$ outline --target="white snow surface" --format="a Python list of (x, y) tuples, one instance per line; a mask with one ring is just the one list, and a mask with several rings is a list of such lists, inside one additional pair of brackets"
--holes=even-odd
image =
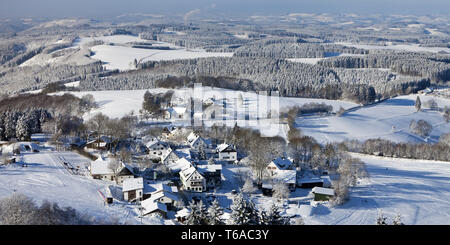
[(383, 157), (378, 157), (359, 154), (351, 154), (366, 163), (370, 178), (350, 190), (350, 198), (348, 202), (335, 208), (330, 208), (326, 205), (320, 205), (312, 208), (311, 215), (305, 215), (306, 223), (317, 224), (375, 224), (379, 211), (388, 217), (388, 222), (392, 223), (393, 219), (397, 214), (401, 215), (402, 222), (409, 225), (428, 224), (450, 224), (450, 182), (450, 162), (429, 161), (425, 160), (398, 159)]
[(105, 42), (105, 45), (97, 45), (90, 48), (95, 54), (91, 58), (105, 62), (106, 69), (130, 70), (135, 68), (133, 63), (135, 59), (139, 62), (184, 59), (188, 59), (208, 57), (231, 57), (234, 53), (214, 52), (207, 52), (202, 49), (189, 49), (164, 42), (151, 41), (153, 46), (164, 46), (172, 48), (168, 50), (148, 49), (119, 46), (131, 42), (149, 42), (149, 40), (145, 40), (138, 37), (127, 35), (114, 35), (112, 36), (90, 37), (78, 39), (77, 41), (72, 44), (75, 46), (83, 46), (95, 40), (100, 40)]
[[(57, 202), (59, 206), (69, 206), (74, 208), (82, 214), (87, 214), (102, 219), (112, 219), (116, 218), (121, 222), (125, 222), (131, 224), (139, 224), (138, 212), (135, 208), (135, 205), (130, 205), (114, 199), (114, 204), (110, 205), (105, 205), (98, 191), (106, 188), (115, 182), (96, 180), (89, 176), (75, 175), (68, 172), (63, 166), (63, 161), (71, 163), (74, 166), (86, 167), (90, 160), (74, 152), (58, 152), (47, 149), (43, 149), (38, 153), (24, 153), (20, 155), (19, 163), (0, 167), (0, 198), (10, 197), (14, 192), (24, 194), (32, 198), (39, 204), (44, 200), (48, 200), (53, 202)], [(144, 224), (164, 224), (163, 220), (153, 217), (146, 217), (142, 220)], [(27, 167), (22, 167), (22, 163), (26, 163)]]
[[(397, 142), (437, 142), (441, 134), (450, 132), (450, 123), (446, 123), (441, 112), (431, 111), (424, 106), (425, 102), (431, 99), (435, 100), (439, 107), (450, 106), (450, 100), (430, 95), (419, 95), (422, 103), (422, 111), (417, 112), (414, 106), (417, 94), (396, 97), (377, 104), (364, 107), (349, 112), (340, 117), (336, 116), (322, 116), (300, 117), (296, 119), (296, 123), (303, 133), (313, 137), (321, 143), (332, 142), (336, 142), (348, 139), (364, 140), (374, 138), (381, 138), (391, 140)], [(410, 132), (409, 127), (411, 120), (424, 120), (430, 123), (434, 127), (429, 138), (425, 139)]]
[(373, 50), (380, 49), (387, 49), (404, 51), (417, 52), (428, 52), (437, 53), (443, 51), (447, 53), (450, 53), (450, 48), (440, 47), (422, 47), (417, 44), (404, 44), (392, 45), (394, 44), (382, 46), (380, 45), (373, 45), (359, 44), (344, 42), (338, 42), (335, 44), (340, 44), (345, 46), (358, 48), (361, 49)]

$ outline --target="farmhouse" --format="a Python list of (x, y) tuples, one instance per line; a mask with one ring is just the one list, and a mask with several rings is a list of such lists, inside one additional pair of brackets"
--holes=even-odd
[(189, 114), (187, 109), (186, 107), (182, 107), (178, 106), (180, 107), (176, 107), (168, 108), (164, 113), (164, 118), (167, 119), (187, 119), (189, 118)]
[(291, 170), (293, 166), (292, 159), (283, 157), (278, 157), (270, 162), (267, 167), (267, 169), (273, 176), (277, 170)]
[(173, 164), (179, 160), (180, 158), (180, 157), (177, 153), (177, 152), (173, 150), (169, 147), (165, 152), (164, 151), (160, 158), (161, 159), (160, 161), (161, 163), (166, 165)]
[(327, 201), (335, 194), (333, 189), (329, 188), (318, 187), (314, 187), (312, 190), (312, 192), (314, 195), (314, 201)]
[(229, 145), (224, 143), (217, 146), (216, 149), (215, 159), (219, 161), (222, 161), (233, 162), (237, 161), (237, 152), (233, 145)]
[(160, 156), (169, 148), (167, 144), (158, 140), (159, 139), (153, 138), (146, 144), (147, 150), (148, 148), (149, 155), (158, 156)]
[(170, 191), (164, 190), (159, 190), (161, 191), (157, 191), (150, 194), (152, 195), (147, 199), (145, 200), (151, 200), (154, 202), (159, 202), (165, 204), (168, 209), (170, 210), (175, 209), (176, 204), (178, 203), (180, 199), (179, 200), (178, 196)]

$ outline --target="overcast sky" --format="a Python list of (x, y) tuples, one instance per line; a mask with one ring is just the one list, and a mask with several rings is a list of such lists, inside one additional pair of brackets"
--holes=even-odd
[(222, 14), (233, 13), (240, 15), (267, 14), (284, 14), (297, 12), (316, 13), (358, 13), (362, 14), (373, 13), (396, 14), (450, 14), (450, 0), (444, 0), (224, 0), (220, 1), (216, 0), (98, 0), (0, 0), (0, 18), (17, 18), (40, 17), (60, 18), (71, 17), (81, 17), (92, 18), (111, 17), (123, 14), (134, 13), (169, 14), (182, 14), (194, 9), (200, 9), (202, 13)]

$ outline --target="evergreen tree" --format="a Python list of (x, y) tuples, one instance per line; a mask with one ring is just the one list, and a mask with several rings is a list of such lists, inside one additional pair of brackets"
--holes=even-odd
[(16, 124), (16, 137), (18, 140), (25, 141), (30, 139), (32, 134), (31, 129), (29, 125), (25, 114), (21, 116), (20, 116), (17, 121)]
[(378, 225), (388, 225), (387, 222), (387, 217), (386, 217), (381, 213), (383, 212), (379, 212), (379, 213), (376, 223)]
[(196, 203), (192, 201), (188, 207), (191, 211), (187, 217), (186, 220), (186, 224), (189, 225), (207, 225), (206, 208), (201, 200), (197, 205)]

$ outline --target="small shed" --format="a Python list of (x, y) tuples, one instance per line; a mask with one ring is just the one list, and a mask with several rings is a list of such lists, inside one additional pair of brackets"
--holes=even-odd
[(263, 183), (262, 186), (262, 192), (264, 196), (272, 196), (273, 188), (272, 184), (270, 183)]
[(334, 189), (328, 188), (319, 187), (315, 187), (312, 190), (313, 195), (314, 193), (314, 201), (327, 201), (332, 197), (335, 195)]

